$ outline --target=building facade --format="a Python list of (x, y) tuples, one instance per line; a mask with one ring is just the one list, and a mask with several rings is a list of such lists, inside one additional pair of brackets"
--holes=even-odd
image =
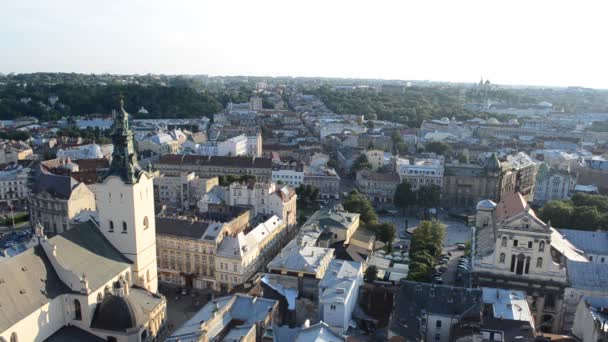
[(0, 203), (8, 205), (22, 205), (26, 204), (31, 194), (30, 184), (29, 183), (30, 169), (19, 166), (10, 166), (1, 171), (0, 172)]
[(254, 215), (263, 215), (265, 216), (276, 215), (284, 221), (289, 227), (293, 227), (297, 222), (296, 204), (297, 196), (292, 188), (285, 186), (278, 186), (274, 183), (270, 182), (251, 182), (249, 183), (231, 183), (226, 194), (226, 203), (235, 206), (247, 206), (252, 207), (254, 211)]
[(157, 175), (154, 179), (154, 197), (156, 205), (164, 205), (171, 208), (186, 210), (196, 206), (199, 200), (212, 188), (219, 185), (219, 181), (217, 177), (204, 178), (200, 178), (193, 172), (184, 172), (178, 175), (157, 173)]
[(272, 160), (268, 158), (207, 156), (189, 155), (170, 154), (163, 155), (155, 165), (155, 168), (162, 173), (178, 175), (183, 172), (194, 172), (200, 177), (207, 177), (234, 175), (238, 176), (243, 175), (248, 175), (255, 176), (258, 181), (270, 181), (272, 176)]
[(396, 163), (396, 169), (401, 181), (407, 181), (411, 186), (411, 190), (417, 190), (422, 186), (426, 186), (435, 185), (441, 188), (443, 184), (444, 174), (444, 164), (443, 159), (435, 158), (412, 158), (411, 160), (399, 158)]
[(547, 202), (553, 200), (558, 200), (567, 199), (576, 184), (576, 177), (574, 172), (571, 172), (569, 168), (563, 169), (552, 167), (545, 163), (542, 163), (539, 167), (536, 177), (533, 199), (534, 204), (541, 206)]
[(399, 175), (392, 173), (381, 173), (365, 170), (361, 170), (356, 173), (355, 184), (358, 190), (373, 203), (392, 203), (394, 198), (395, 192), (397, 187), (401, 182)]
[(94, 193), (83, 183), (77, 182), (73, 177), (53, 174), (43, 170), (38, 175), (32, 189), (32, 196), (28, 199), (30, 215), (30, 222), (33, 227), (38, 223), (42, 224), (45, 228), (46, 232), (50, 236), (69, 230), (72, 226), (74, 218), (83, 211), (96, 211), (96, 201)]
[(473, 281), (476, 285), (521, 290), (527, 293), (529, 303), (532, 310), (536, 326), (543, 332), (558, 332), (562, 329), (565, 307), (563, 299), (564, 290), (568, 285), (566, 266), (567, 260), (573, 260), (587, 262), (586, 257), (577, 250), (554, 229), (538, 218), (523, 196), (518, 193), (512, 193), (503, 197), (498, 204), (488, 200), (480, 202), (477, 206), (476, 230), (473, 263)]
[(490, 199), (497, 202), (502, 196), (515, 190), (515, 174), (502, 166), (500, 162), (494, 154), (487, 159), (483, 165), (471, 164), (446, 164), (442, 196), (442, 200), (445, 206), (449, 208), (463, 208), (467, 207), (472, 208), (480, 201), (486, 199)]

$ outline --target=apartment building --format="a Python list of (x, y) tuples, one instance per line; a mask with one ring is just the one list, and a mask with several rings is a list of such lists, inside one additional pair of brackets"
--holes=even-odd
[(422, 186), (426, 186), (435, 185), (439, 187), (443, 187), (444, 167), (443, 158), (413, 158), (409, 159), (399, 158), (396, 162), (396, 170), (402, 182), (406, 181), (410, 183), (412, 190), (417, 190)]
[(267, 216), (272, 215), (276, 215), (280, 218), (290, 227), (294, 226), (297, 222), (296, 205), (297, 196), (293, 188), (286, 186), (281, 186), (271, 182), (260, 182), (236, 183), (231, 183), (225, 197), (226, 203), (230, 205), (247, 206), (252, 207), (255, 215), (262, 215)]
[(162, 174), (171, 174), (178, 175), (184, 172), (194, 172), (200, 177), (207, 177), (233, 175), (250, 175), (255, 176), (257, 181), (270, 181), (272, 176), (272, 160), (269, 158), (245, 157), (204, 156), (194, 155), (166, 154), (162, 156), (155, 164), (155, 168)]
[(218, 177), (200, 178), (193, 172), (183, 172), (178, 175), (170, 174), (161, 174), (158, 171), (154, 181), (155, 204), (160, 205), (164, 205), (171, 208), (186, 210), (196, 206), (197, 202), (202, 199), (204, 195), (214, 187), (219, 185)]

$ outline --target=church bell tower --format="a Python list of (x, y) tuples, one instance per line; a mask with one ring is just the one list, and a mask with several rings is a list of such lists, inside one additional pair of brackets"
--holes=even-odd
[(98, 188), (96, 202), (99, 214), (99, 227), (104, 236), (122, 253), (133, 262), (132, 271), (133, 284), (144, 288), (156, 294), (158, 287), (155, 236), (155, 223), (153, 181), (153, 175), (143, 170), (139, 167), (133, 141), (133, 134), (129, 127), (129, 115), (124, 109), (124, 101), (120, 99), (120, 110), (115, 114), (111, 134), (114, 147), (110, 167), (107, 173), (103, 175)]

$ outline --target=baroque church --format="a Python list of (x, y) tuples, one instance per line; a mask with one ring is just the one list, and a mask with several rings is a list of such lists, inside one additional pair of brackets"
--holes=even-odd
[(164, 330), (166, 318), (166, 300), (158, 292), (154, 210), (153, 175), (139, 167), (134, 149), (133, 134), (129, 127), (129, 115), (125, 112), (121, 99), (120, 110), (115, 116), (112, 131), (114, 149), (109, 171), (101, 176), (95, 187), (97, 215), (54, 237), (46, 238), (43, 225), (36, 225), (37, 245), (21, 254), (0, 263), (0, 342), (37, 341), (84, 341), (135, 342), (152, 341)]
[(497, 204), (490, 200), (480, 201), (477, 205), (476, 227), (472, 247), (473, 272), (472, 277), (473, 284), (478, 286), (520, 290), (525, 292), (537, 327), (543, 332), (559, 333), (564, 325), (564, 315), (565, 311), (564, 294), (569, 285), (567, 270), (568, 261), (589, 262), (583, 252), (574, 246), (548, 222), (544, 222), (538, 218), (525, 199), (519, 192), (506, 194)]

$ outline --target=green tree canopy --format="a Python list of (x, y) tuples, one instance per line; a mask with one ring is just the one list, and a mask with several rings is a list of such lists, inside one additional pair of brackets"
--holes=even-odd
[(395, 205), (405, 211), (409, 207), (416, 205), (416, 193), (411, 189), (411, 185), (408, 181), (404, 181), (398, 185), (395, 191), (394, 200)]
[(368, 199), (363, 196), (358, 192), (354, 189), (347, 197), (344, 201), (343, 205), (345, 210), (349, 212), (356, 213), (360, 213), (360, 219), (364, 225), (365, 224), (372, 223), (377, 221), (377, 215), (373, 207)]
[(376, 266), (372, 265), (368, 267), (367, 268), (365, 272), (364, 279), (367, 282), (372, 282), (377, 279), (378, 270)]

